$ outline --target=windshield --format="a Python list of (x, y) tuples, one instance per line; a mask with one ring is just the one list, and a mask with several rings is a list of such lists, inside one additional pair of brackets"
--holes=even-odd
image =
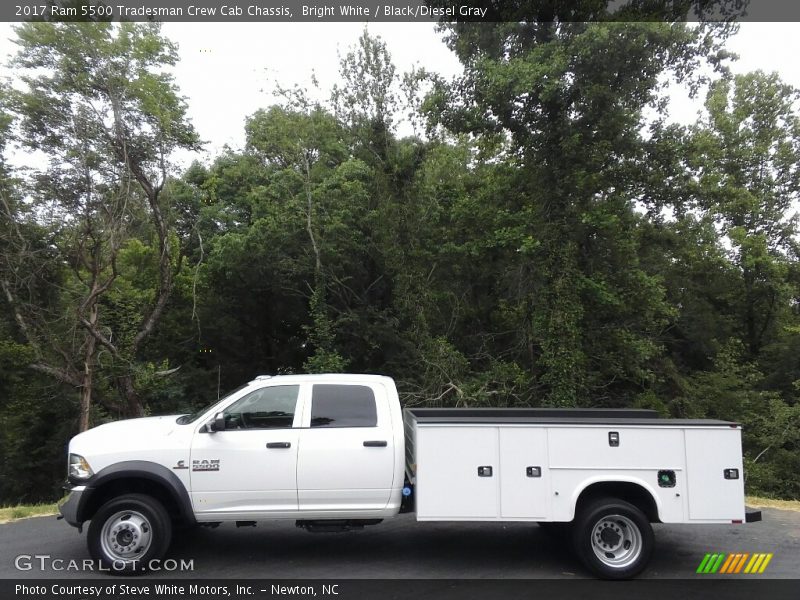
[(224, 397), (214, 402), (209, 404), (195, 412), (190, 414), (183, 415), (177, 419), (176, 424), (188, 424), (195, 421), (215, 406), (224, 402), (232, 396), (248, 386), (250, 384), (248, 383), (238, 387), (224, 396)]

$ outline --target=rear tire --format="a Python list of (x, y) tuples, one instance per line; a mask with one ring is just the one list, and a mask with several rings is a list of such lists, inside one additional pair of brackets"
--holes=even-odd
[(639, 508), (625, 501), (612, 498), (604, 498), (595, 501), (585, 507), (577, 517), (572, 534), (573, 547), (580, 560), (595, 575), (604, 579), (630, 579), (642, 572), (646, 567), (652, 555), (654, 544), (654, 536), (649, 520)]
[(87, 542), (90, 555), (112, 574), (125, 575), (144, 573), (152, 560), (161, 559), (169, 547), (172, 531), (172, 525), (169, 515), (161, 503), (152, 497), (142, 494), (127, 494), (110, 500), (101, 506), (92, 518), (88, 531)]

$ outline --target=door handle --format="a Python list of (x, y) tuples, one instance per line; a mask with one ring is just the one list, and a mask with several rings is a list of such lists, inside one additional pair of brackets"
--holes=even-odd
[(383, 440), (371, 440), (367, 441), (364, 441), (363, 444), (366, 447), (385, 447), (388, 445), (387, 441)]
[(291, 447), (291, 443), (287, 442), (271, 442), (266, 444), (267, 449), (284, 449), (289, 448)]

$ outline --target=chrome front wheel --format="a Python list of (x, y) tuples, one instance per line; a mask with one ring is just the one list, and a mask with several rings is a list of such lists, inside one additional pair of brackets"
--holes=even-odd
[(91, 519), (87, 539), (90, 555), (112, 574), (131, 574), (144, 572), (151, 568), (154, 560), (160, 560), (168, 550), (172, 532), (172, 522), (165, 508), (157, 499), (145, 494), (130, 493), (109, 500), (98, 509)]
[(102, 528), (100, 540), (104, 553), (115, 561), (124, 562), (134, 561), (145, 555), (151, 545), (153, 537), (153, 524), (141, 512), (130, 510), (115, 513), (105, 521)]

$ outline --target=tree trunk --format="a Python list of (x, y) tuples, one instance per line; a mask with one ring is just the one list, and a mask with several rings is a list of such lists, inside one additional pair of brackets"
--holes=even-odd
[(83, 432), (89, 429), (90, 423), (89, 419), (92, 394), (92, 372), (91, 365), (87, 362), (85, 365), (83, 380), (80, 392), (79, 425), (79, 432)]
[[(85, 339), (85, 344), (83, 366), (83, 371), (81, 379), (80, 405), (79, 416), (79, 432), (83, 432), (89, 429), (90, 425), (90, 413), (92, 398), (92, 389), (93, 381), (94, 361), (97, 339), (88, 331), (84, 333)], [(93, 303), (89, 310), (89, 316), (88, 320), (92, 327), (96, 326), (98, 315), (97, 303)]]
[(132, 418), (145, 416), (144, 406), (135, 389), (133, 382), (133, 376), (130, 372), (117, 377), (116, 381), (118, 390), (123, 402), (123, 408), (126, 417)]

